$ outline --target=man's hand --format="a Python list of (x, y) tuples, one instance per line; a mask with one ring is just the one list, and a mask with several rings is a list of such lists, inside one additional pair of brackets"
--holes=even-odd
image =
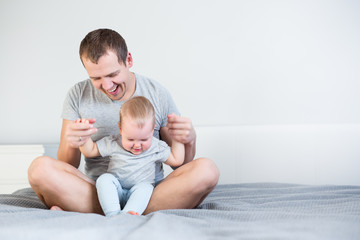
[(196, 140), (196, 134), (191, 121), (189, 118), (181, 117), (183, 116), (178, 116), (175, 114), (169, 114), (168, 117), (168, 122), (166, 127), (168, 128), (171, 137), (177, 141), (182, 143), (186, 145), (187, 144), (191, 143), (192, 145)]
[(65, 131), (65, 137), (70, 146), (74, 148), (77, 148), (82, 145), (89, 139), (91, 135), (98, 131), (97, 130), (97, 129), (93, 127), (94, 122), (95, 123), (96, 119), (78, 119), (73, 122), (67, 125), (67, 127)]

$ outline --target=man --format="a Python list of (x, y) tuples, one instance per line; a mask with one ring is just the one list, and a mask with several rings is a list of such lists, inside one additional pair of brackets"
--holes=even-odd
[[(125, 41), (117, 32), (107, 29), (99, 29), (89, 33), (82, 41), (80, 47), (80, 57), (90, 79), (76, 84), (69, 92), (64, 103), (62, 116), (63, 120), (57, 160), (46, 156), (35, 158), (28, 170), (29, 181), (37, 196), (49, 207), (54, 210), (61, 210), (83, 212), (102, 213), (95, 189), (95, 179), (107, 170), (108, 158), (86, 159), (86, 176), (77, 169), (80, 163), (80, 155), (79, 147), (91, 136), (95, 141), (105, 136), (115, 134), (119, 130), (115, 128), (119, 119), (118, 112), (123, 102), (134, 96), (141, 95), (149, 99), (154, 106), (156, 113), (156, 125), (154, 136), (162, 139), (170, 145), (172, 138), (183, 143), (185, 147), (185, 159), (184, 164), (173, 171), (162, 181), (162, 165), (157, 166), (157, 184), (144, 214), (163, 209), (188, 208), (193, 208), (200, 204), (216, 185), (219, 177), (218, 169), (212, 161), (206, 158), (195, 159), (196, 134), (191, 122), (188, 118), (179, 116), (177, 109), (168, 91), (158, 83), (143, 76), (130, 72), (133, 62), (132, 56), (128, 51)], [(74, 121), (79, 118), (93, 118), (89, 123), (79, 123)], [(172, 117), (167, 121), (167, 116), (173, 113)]]

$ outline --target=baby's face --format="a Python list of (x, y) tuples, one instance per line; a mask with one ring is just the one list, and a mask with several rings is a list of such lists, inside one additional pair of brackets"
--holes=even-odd
[(122, 142), (124, 149), (136, 155), (138, 155), (144, 152), (148, 149), (149, 149), (152, 143), (154, 128), (153, 122), (151, 120), (147, 121), (146, 121), (145, 125), (141, 128), (137, 125), (138, 124), (130, 119), (127, 119), (127, 121), (123, 121), (121, 128), (120, 133), (122, 137)]

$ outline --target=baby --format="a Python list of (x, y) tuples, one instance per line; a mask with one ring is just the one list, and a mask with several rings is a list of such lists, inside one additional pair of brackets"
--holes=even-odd
[[(142, 96), (138, 96), (130, 99), (123, 104), (120, 111), (119, 135), (105, 137), (94, 143), (90, 138), (80, 147), (80, 151), (88, 158), (92, 158), (100, 156), (109, 156), (110, 160), (107, 173), (102, 174), (96, 181), (96, 185), (99, 201), (105, 215), (112, 216), (122, 213), (128, 213), (134, 215), (141, 215), (145, 210), (152, 194), (155, 183), (155, 168), (156, 164), (165, 163), (173, 167), (180, 166), (184, 160), (185, 150), (183, 144), (172, 139), (171, 149), (165, 142), (153, 137), (155, 125), (155, 112), (153, 106), (149, 100)], [(78, 119), (77, 122), (89, 123), (88, 119)]]

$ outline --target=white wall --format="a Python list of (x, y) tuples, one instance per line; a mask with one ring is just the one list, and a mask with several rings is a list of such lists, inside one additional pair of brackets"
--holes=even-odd
[(274, 182), (306, 184), (329, 184), (352, 185), (360, 185), (360, 176), (359, 172), (360, 166), (360, 124), (344, 124), (334, 125), (330, 124), (314, 125), (309, 124), (295, 125), (252, 125), (215, 127), (211, 126), (198, 128), (198, 140), (197, 153), (198, 157), (209, 157), (214, 160), (220, 171), (220, 183)]
[(78, 46), (83, 37), (90, 31), (100, 27), (112, 28), (121, 33), (126, 40), (135, 62), (133, 70), (158, 80), (170, 90), (183, 115), (191, 117), (196, 127), (227, 126), (239, 126), (331, 124), (360, 124), (360, 118), (360, 1), (332, 1), (246, 0), (196, 0), (168, 1), (164, 0), (104, 1), (81, 0), (77, 1), (1, 0), (0, 5), (0, 65), (1, 73), (0, 104), (1, 113), (0, 124), (0, 144), (19, 144), (58, 143), (61, 121), (60, 116), (63, 99), (68, 89), (77, 82), (87, 77), (78, 56)]

